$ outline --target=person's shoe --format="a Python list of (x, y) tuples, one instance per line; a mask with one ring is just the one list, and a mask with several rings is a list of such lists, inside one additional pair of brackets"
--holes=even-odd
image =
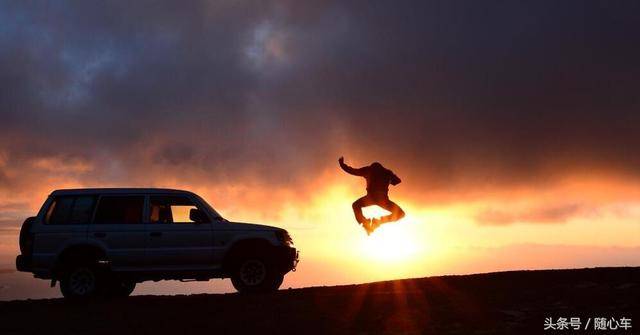
[(372, 224), (372, 220), (370, 219), (366, 219), (362, 224), (362, 225), (364, 229), (368, 236), (369, 235), (373, 232)]
[(381, 218), (375, 218), (371, 220), (370, 227), (372, 232), (379, 228), (382, 223), (382, 222)]

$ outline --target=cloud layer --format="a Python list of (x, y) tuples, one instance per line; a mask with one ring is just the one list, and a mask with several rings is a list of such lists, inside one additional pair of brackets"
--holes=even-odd
[(15, 194), (27, 194), (44, 183), (47, 189), (69, 185), (155, 185), (165, 183), (192, 185), (225, 185), (310, 192), (317, 186), (319, 174), (334, 167), (336, 158), (343, 154), (356, 165), (379, 159), (403, 177), (405, 191), (416, 198), (430, 192), (459, 192), (485, 186), (504, 187), (552, 183), (574, 173), (594, 173), (637, 178), (640, 161), (634, 150), (640, 146), (640, 60), (640, 5), (634, 1), (572, 3), (552, 1), (524, 3), (498, 1), (434, 2), (419, 1), (398, 3), (370, 1), (334, 2), (293, 1), (227, 2), (190, 1), (186, 3), (156, 1), (124, 3), (98, 1), (66, 3), (13, 2), (0, 5), (0, 157), (0, 201), (8, 202)]

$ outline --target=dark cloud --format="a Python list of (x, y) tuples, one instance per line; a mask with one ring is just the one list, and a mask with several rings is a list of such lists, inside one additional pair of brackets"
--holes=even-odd
[(476, 215), (476, 222), (481, 225), (501, 226), (519, 223), (550, 224), (564, 223), (573, 218), (581, 216), (594, 214), (595, 210), (591, 207), (580, 204), (562, 204), (558, 205), (550, 205), (537, 207), (524, 210), (496, 209), (490, 209), (482, 211)]
[(263, 1), (259, 2), (156, 1), (148, 2), (85, 1), (68, 3), (18, 2), (0, 4), (0, 118), (0, 187), (12, 190), (30, 188), (35, 178), (56, 173), (37, 169), (34, 156), (62, 162), (85, 162), (80, 165), (60, 164), (61, 169), (77, 168), (65, 176), (83, 183), (151, 184), (166, 175), (184, 182), (251, 183), (295, 189), (301, 188), (343, 154), (357, 164), (379, 159), (404, 177), (404, 187), (413, 194), (424, 194), (424, 189), (449, 191), (482, 185), (535, 184), (557, 180), (578, 170), (637, 176), (640, 160), (633, 150), (639, 147), (640, 29), (640, 4), (635, 1), (598, 2), (537, 1), (528, 3), (500, 1), (330, 2)]

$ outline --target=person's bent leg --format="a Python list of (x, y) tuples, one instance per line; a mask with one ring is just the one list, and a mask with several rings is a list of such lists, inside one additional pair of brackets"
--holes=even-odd
[(379, 219), (379, 222), (382, 223), (393, 222), (397, 221), (401, 219), (406, 215), (402, 208), (392, 201), (387, 198), (383, 201), (382, 201), (377, 205), (392, 213)]
[(368, 196), (364, 196), (353, 202), (352, 206), (356, 221), (362, 224), (367, 220), (364, 216), (362, 212), (362, 208), (371, 205), (372, 201), (371, 200)]

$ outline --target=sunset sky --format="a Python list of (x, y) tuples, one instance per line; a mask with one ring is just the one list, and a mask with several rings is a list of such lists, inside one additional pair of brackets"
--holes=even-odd
[[(640, 1), (302, 1), (154, 1), (0, 2), (0, 269), (13, 269), (20, 223), (35, 212), (53, 189), (76, 187), (169, 187), (195, 191), (229, 220), (263, 223), (288, 229), (303, 257), (298, 271), (286, 277), (284, 287), (357, 283), (385, 279), (521, 269), (640, 265)], [(351, 203), (364, 194), (365, 181), (341, 172), (336, 160), (344, 154), (347, 163), (356, 167), (379, 161), (404, 180), (389, 195), (407, 211), (407, 217), (367, 237), (352, 216)], [(188, 289), (226, 291), (231, 285), (214, 281)], [(143, 293), (171, 292), (172, 283), (143, 286)], [(16, 286), (0, 273), (0, 299)]]

